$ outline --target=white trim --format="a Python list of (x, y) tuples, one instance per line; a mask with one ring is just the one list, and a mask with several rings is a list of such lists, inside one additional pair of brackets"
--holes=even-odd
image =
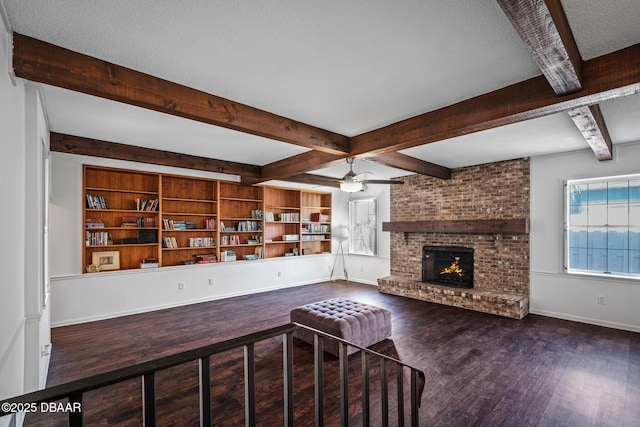
[(561, 313), (543, 310), (534, 310), (530, 310), (530, 314), (539, 315), (571, 321), (605, 327), (635, 332), (640, 332), (640, 327), (633, 325), (624, 324), (615, 322), (608, 322), (600, 319), (588, 318), (580, 316), (573, 316), (565, 313)]

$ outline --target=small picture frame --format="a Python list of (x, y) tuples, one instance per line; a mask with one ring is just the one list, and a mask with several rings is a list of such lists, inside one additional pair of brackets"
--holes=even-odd
[(93, 252), (92, 257), (92, 264), (98, 266), (100, 271), (111, 270), (120, 270), (120, 260), (119, 251), (104, 251), (102, 252)]

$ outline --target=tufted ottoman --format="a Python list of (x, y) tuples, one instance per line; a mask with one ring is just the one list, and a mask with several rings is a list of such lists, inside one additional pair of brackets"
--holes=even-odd
[[(392, 333), (391, 320), (391, 312), (386, 309), (341, 298), (335, 298), (309, 304), (295, 308), (290, 313), (291, 321), (325, 332), (363, 347), (368, 347), (389, 337)], [(314, 333), (301, 329), (294, 332), (296, 337), (312, 345), (314, 341)], [(324, 340), (324, 350), (338, 357), (339, 353), (338, 341)], [(358, 349), (348, 346), (348, 354), (353, 354)]]

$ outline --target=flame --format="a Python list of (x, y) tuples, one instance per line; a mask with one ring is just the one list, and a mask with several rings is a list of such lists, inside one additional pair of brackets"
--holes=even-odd
[(459, 263), (460, 257), (455, 257), (454, 261), (452, 263), (449, 267), (443, 269), (440, 273), (441, 275), (444, 274), (456, 274), (460, 277), (464, 277), (464, 271), (461, 267), (460, 269)]

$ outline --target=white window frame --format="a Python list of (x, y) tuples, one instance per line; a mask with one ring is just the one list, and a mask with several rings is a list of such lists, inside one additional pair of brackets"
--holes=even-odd
[[(636, 247), (637, 243), (637, 236), (630, 233), (640, 233), (640, 222), (638, 215), (640, 200), (633, 200), (627, 197), (627, 202), (615, 202), (609, 198), (617, 183), (635, 181), (640, 181), (640, 174), (628, 174), (617, 176), (569, 180), (565, 181), (565, 222), (564, 226), (565, 260), (565, 271), (570, 274), (578, 274), (605, 277), (613, 277), (640, 280), (640, 269), (637, 264), (640, 260), (640, 247)], [(592, 202), (589, 198), (591, 193), (587, 190), (585, 204), (576, 203), (571, 193), (572, 186), (581, 185), (590, 190), (589, 185), (596, 186), (606, 184), (605, 201)], [(619, 233), (625, 233), (626, 229), (626, 248), (612, 247), (616, 243), (610, 239), (617, 235), (617, 242), (624, 241), (625, 237), (620, 237)], [(626, 271), (618, 271), (613, 265), (617, 263), (623, 269), (626, 261)], [(582, 230), (587, 234), (574, 233)], [(600, 260), (593, 260), (599, 254)], [(605, 233), (593, 236), (596, 232)], [(600, 243), (592, 243), (599, 239)], [(606, 253), (606, 260), (602, 257)], [(627, 257), (625, 261), (624, 252)]]

